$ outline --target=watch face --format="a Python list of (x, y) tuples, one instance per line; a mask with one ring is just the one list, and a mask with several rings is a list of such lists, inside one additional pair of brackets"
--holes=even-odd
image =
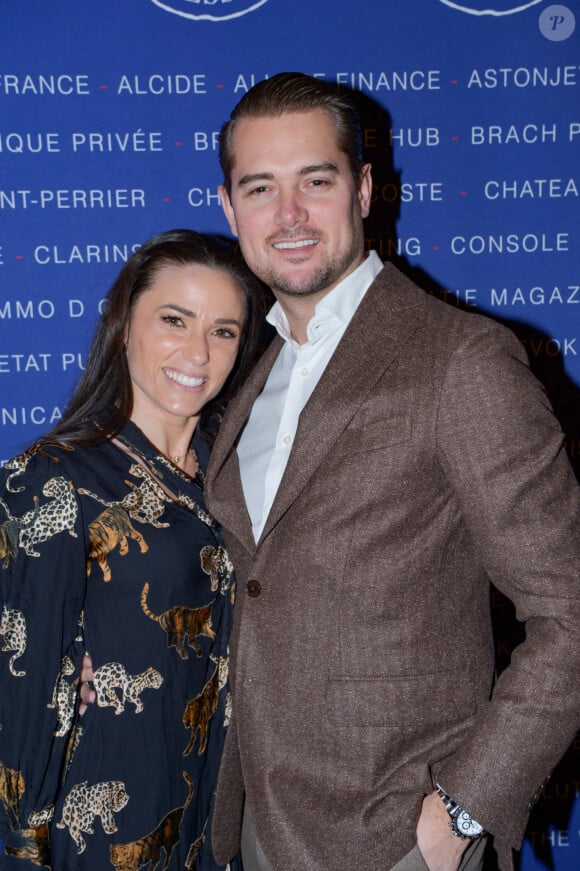
[(483, 827), (473, 819), (466, 811), (460, 810), (455, 819), (455, 825), (458, 832), (466, 837), (476, 837), (483, 832)]

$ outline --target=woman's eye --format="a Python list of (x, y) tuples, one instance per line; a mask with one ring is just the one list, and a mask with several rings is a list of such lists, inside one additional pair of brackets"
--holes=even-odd
[(165, 323), (167, 323), (172, 326), (183, 326), (183, 321), (181, 317), (176, 315), (165, 315), (160, 318)]
[(221, 338), (236, 338), (237, 334), (232, 330), (228, 328), (219, 328), (214, 331), (214, 335), (215, 335)]

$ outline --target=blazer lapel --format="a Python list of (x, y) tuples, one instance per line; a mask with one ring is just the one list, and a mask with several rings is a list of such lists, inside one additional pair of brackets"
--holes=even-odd
[(301, 492), (349, 423), (408, 338), (417, 327), (419, 313), (425, 295), (388, 262), (367, 292), (311, 397), (301, 414), (293, 448), (276, 497), (265, 525), (261, 540), (269, 534)]
[(259, 361), (239, 394), (230, 402), (212, 450), (205, 478), (205, 493), (209, 509), (214, 517), (250, 551), (255, 548), (254, 538), (242, 488), (236, 445), (240, 434), (247, 420), (254, 402), (264, 385), (283, 344), (282, 339), (276, 336)]
[[(311, 397), (301, 414), (293, 448), (276, 497), (265, 525), (260, 542), (269, 534), (301, 492), (399, 351), (402, 345), (417, 327), (419, 314), (424, 302), (424, 293), (388, 262), (367, 292)], [(253, 403), (261, 391), (283, 343), (277, 335), (266, 351), (238, 396), (230, 403), (212, 452), (206, 476), (206, 494), (209, 508), (219, 522), (251, 552), (256, 549), (240, 478), (236, 443), (250, 413)]]

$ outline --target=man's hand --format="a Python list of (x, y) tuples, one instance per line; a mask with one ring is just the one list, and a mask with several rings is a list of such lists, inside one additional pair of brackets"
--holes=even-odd
[(418, 847), (430, 871), (457, 871), (461, 862), (461, 858), (468, 842), (460, 839), (454, 835), (449, 827), (449, 816), (441, 799), (435, 791), (423, 799), (422, 807), (416, 829)]
[(79, 713), (82, 717), (87, 709), (88, 705), (94, 703), (96, 699), (96, 694), (89, 684), (93, 679), (92, 658), (86, 653), (83, 658), (82, 666), (80, 676), (80, 682), (79, 693), (81, 701), (79, 707)]

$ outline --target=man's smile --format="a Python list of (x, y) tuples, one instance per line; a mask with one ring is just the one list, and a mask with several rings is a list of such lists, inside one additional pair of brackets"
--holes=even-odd
[(286, 241), (282, 241), (274, 243), (273, 246), (276, 250), (292, 250), (317, 245), (320, 241), (317, 239), (304, 239), (306, 240)]

